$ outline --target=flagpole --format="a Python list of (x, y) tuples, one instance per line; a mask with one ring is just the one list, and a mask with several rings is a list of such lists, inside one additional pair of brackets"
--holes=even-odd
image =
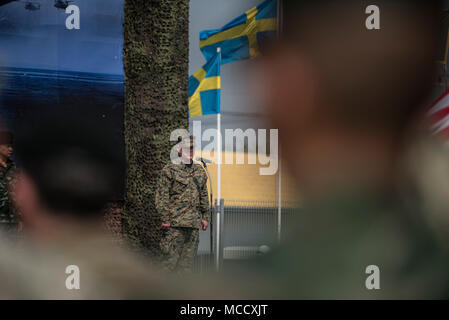
[[(216, 272), (220, 271), (221, 251), (220, 249), (221, 245), (221, 212), (223, 212), (221, 206), (221, 157), (222, 146), (221, 135), (221, 107), (217, 115), (217, 181), (216, 218), (216, 256), (215, 254), (216, 262)], [(221, 49), (219, 46), (217, 50), (219, 61), (219, 67), (221, 67)], [(217, 106), (220, 106), (220, 92), (217, 96)]]
[[(219, 202), (221, 198), (221, 157), (222, 159), (221, 153), (222, 149), (221, 132), (221, 107), (219, 113), (217, 113), (217, 156), (218, 160), (217, 165), (217, 198)], [(221, 49), (222, 48), (218, 47), (217, 52), (219, 56), (219, 64), (221, 67)], [(220, 102), (220, 95), (221, 94), (217, 95), (218, 99), (217, 104), (221, 103)]]
[(217, 115), (217, 166), (217, 199), (221, 199), (221, 157), (222, 159), (221, 150), (221, 115), (219, 112)]

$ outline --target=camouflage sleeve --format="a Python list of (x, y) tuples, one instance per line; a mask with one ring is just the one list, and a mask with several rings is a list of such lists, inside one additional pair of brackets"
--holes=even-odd
[(169, 192), (170, 194), (171, 176), (170, 169), (164, 168), (161, 172), (158, 182), (156, 191), (155, 202), (156, 208), (161, 217), (162, 223), (170, 223), (170, 197)]
[(0, 220), (3, 222), (14, 223), (18, 223), (18, 214), (12, 200), (14, 197), (13, 190), (15, 189), (13, 188), (15, 181), (15, 174), (16, 168), (13, 163), (5, 174), (3, 178), (0, 182)]
[(9, 171), (7, 177), (8, 175), (8, 191), (9, 195), (10, 209), (12, 217), (11, 218), (14, 222), (18, 222), (20, 217), (20, 214), (14, 204), (15, 203), (14, 198), (15, 200), (15, 193), (14, 193), (16, 181), (16, 175), (18, 170), (15, 164), (14, 163), (12, 167)]
[(210, 214), (211, 214), (210, 210), (209, 195), (208, 196), (207, 182), (208, 178), (205, 172), (203, 172), (204, 176), (204, 182), (200, 190), (200, 209), (203, 221), (204, 220), (210, 221)]
[(7, 185), (6, 178), (0, 180), (0, 216), (4, 215), (6, 210), (7, 207), (8, 209), (9, 201), (9, 196), (7, 190)]

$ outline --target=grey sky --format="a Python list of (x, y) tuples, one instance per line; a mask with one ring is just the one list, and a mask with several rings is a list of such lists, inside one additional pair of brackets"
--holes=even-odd
[[(221, 71), (221, 99), (222, 121), (223, 129), (228, 128), (243, 128), (241, 129), (264, 127), (257, 115), (263, 113), (254, 98), (250, 88), (251, 74), (250, 70), (254, 63), (253, 59), (243, 61), (233, 62), (222, 66)], [(189, 32), (190, 48), (190, 55), (189, 74), (192, 74), (204, 65), (206, 62), (199, 48), (199, 32), (206, 29), (215, 29), (221, 27), (249, 9), (261, 3), (264, 0), (190, 0), (190, 28)], [(212, 127), (216, 127), (216, 115), (193, 118), (193, 120), (202, 120), (202, 125), (203, 129)]]

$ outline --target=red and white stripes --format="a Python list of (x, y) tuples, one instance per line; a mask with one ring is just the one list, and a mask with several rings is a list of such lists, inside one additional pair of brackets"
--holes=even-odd
[(434, 103), (429, 110), (428, 113), (429, 119), (430, 117), (431, 126), (430, 128), (432, 133), (441, 137), (447, 141), (449, 141), (449, 87)]

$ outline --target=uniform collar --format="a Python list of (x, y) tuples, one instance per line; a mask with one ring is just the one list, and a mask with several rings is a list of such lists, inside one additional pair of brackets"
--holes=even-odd
[(190, 168), (193, 166), (193, 161), (187, 164), (182, 161), (181, 160), (181, 164), (183, 167)]

